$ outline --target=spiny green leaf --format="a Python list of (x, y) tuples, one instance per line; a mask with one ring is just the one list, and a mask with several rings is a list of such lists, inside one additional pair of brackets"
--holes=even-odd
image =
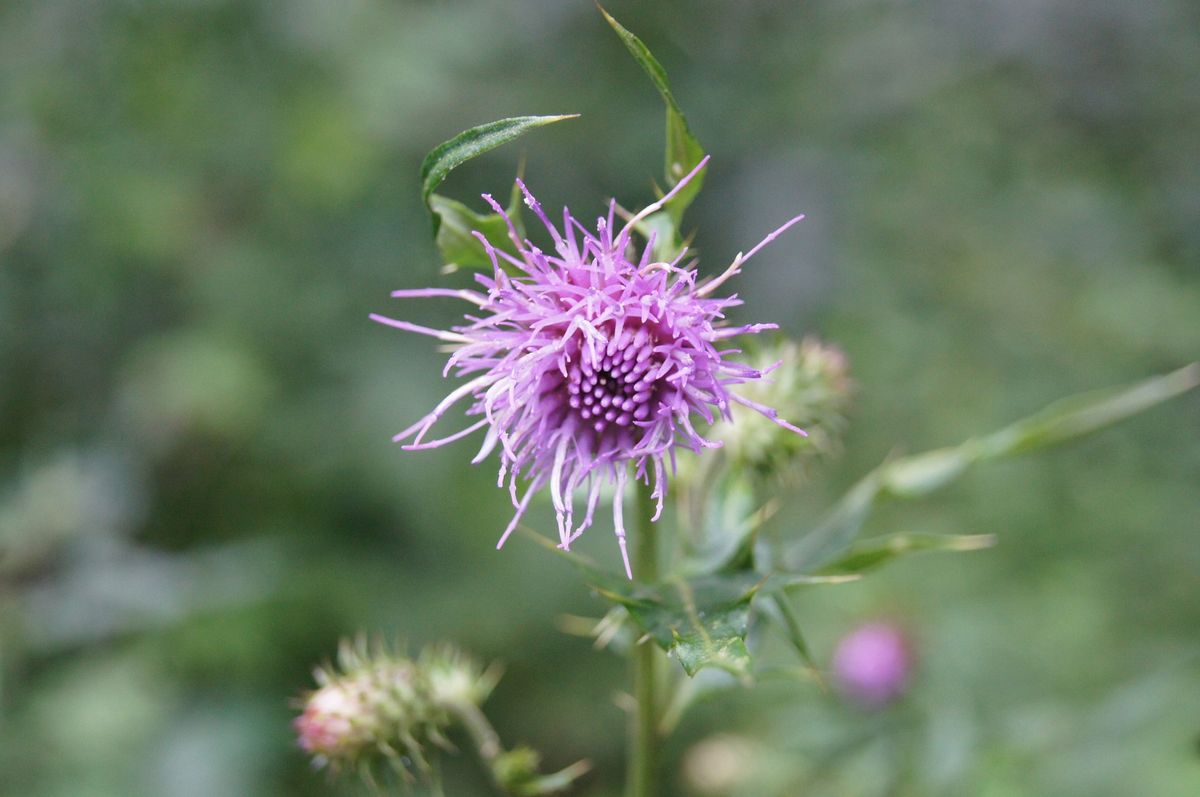
[(848, 491), (819, 524), (786, 552), (784, 560), (790, 570), (806, 572), (828, 564), (848, 549), (878, 500), (885, 497), (911, 498), (930, 493), (958, 477), (970, 466), (979, 462), (1020, 454), (1072, 440), (1104, 428), (1190, 390), (1200, 384), (1200, 365), (1195, 363), (1169, 374), (1151, 378), (1130, 386), (1082, 394), (1053, 403), (1041, 411), (990, 434), (968, 440), (957, 447), (941, 449), (887, 462), (869, 473)]
[(871, 571), (907, 554), (925, 551), (974, 551), (992, 547), (996, 541), (995, 535), (943, 535), (927, 533), (899, 533), (865, 540), (855, 544), (841, 557), (821, 569), (822, 574), (857, 574)]
[(843, 583), (859, 579), (858, 575), (839, 575), (780, 573), (767, 575), (747, 569), (734, 572), (723, 572), (688, 578), (676, 576), (659, 583), (647, 585), (629, 581), (623, 576), (603, 569), (587, 558), (559, 549), (552, 540), (521, 526), (520, 532), (575, 566), (598, 595), (623, 608), (636, 625), (667, 652), (675, 656), (690, 677), (705, 667), (719, 668), (740, 676), (749, 675), (752, 661), (745, 642), (749, 626), (752, 601), (759, 595), (778, 594), (806, 586)]
[(719, 668), (740, 676), (749, 675), (752, 661), (745, 642), (749, 626), (752, 601), (760, 594), (783, 592), (798, 587), (856, 580), (857, 576), (836, 576), (783, 574), (767, 576), (751, 571), (722, 573), (688, 579), (676, 577), (654, 585), (635, 585), (614, 574), (601, 573), (585, 565), (580, 565), (592, 588), (601, 596), (624, 607), (633, 621), (661, 647), (676, 658), (690, 676), (707, 667)]
[(692, 675), (706, 667), (716, 667), (738, 675), (748, 675), (751, 662), (745, 642), (750, 616), (750, 603), (764, 579), (761, 575), (752, 573), (731, 574), (686, 580), (678, 577), (652, 585), (640, 585), (613, 574), (597, 570), (584, 561), (574, 560), (596, 593), (625, 609), (639, 628), (668, 653), (675, 656), (688, 674)]
[(728, 577), (703, 579), (690, 582), (680, 580), (661, 586), (654, 604), (628, 609), (635, 618), (657, 642), (675, 656), (690, 677), (705, 667), (715, 667), (739, 675), (748, 675), (752, 659), (745, 643), (749, 625), (750, 606), (756, 587), (745, 578)]
[[(690, 130), (683, 112), (672, 94), (665, 70), (642, 41), (618, 22), (604, 8), (599, 9), (633, 57), (649, 77), (666, 105), (666, 164), (665, 175), (668, 187), (672, 187), (700, 163), (706, 153)], [(672, 244), (680, 226), (684, 212), (701, 189), (704, 174), (695, 175), (689, 184), (666, 205), (666, 211), (672, 224)]]
[[(496, 248), (514, 255), (517, 247), (511, 238), (504, 218), (498, 213), (479, 214), (463, 203), (433, 192), (451, 170), (468, 160), (516, 138), (535, 128), (578, 116), (576, 115), (510, 118), (471, 128), (439, 146), (429, 153), (421, 167), (422, 197), (431, 215), (434, 238), (447, 273), (463, 268), (491, 268), (491, 262), (482, 244), (471, 232), (478, 231)], [(523, 222), (520, 214), (521, 194), (514, 184), (507, 212), (519, 236), (524, 234)]]
[(551, 116), (527, 116), (502, 119), (468, 129), (433, 149), (426, 157), (421, 165), (422, 199), (428, 204), (434, 190), (454, 168), (471, 159), (512, 140), (538, 127), (569, 119), (577, 118), (578, 114)]

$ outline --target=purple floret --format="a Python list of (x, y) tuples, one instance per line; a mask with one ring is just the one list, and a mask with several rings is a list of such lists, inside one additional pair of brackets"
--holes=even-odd
[[(507, 480), (516, 512), (497, 545), (501, 547), (520, 521), (534, 493), (548, 485), (557, 516), (560, 546), (566, 550), (593, 522), (603, 484), (614, 484), (614, 524), (627, 576), (632, 577), (621, 510), (631, 462), (635, 479), (652, 486), (659, 519), (667, 489), (666, 461), (673, 471), (676, 446), (696, 451), (721, 445), (698, 434), (692, 416), (711, 424), (718, 416), (730, 418), (730, 402), (742, 403), (798, 434), (805, 433), (777, 417), (774, 410), (730, 393), (729, 387), (761, 378), (767, 373), (728, 359), (739, 350), (718, 348), (729, 338), (776, 328), (774, 324), (722, 327), (725, 310), (742, 302), (735, 297), (709, 298), (747, 259), (802, 217), (790, 220), (714, 279), (699, 283), (693, 264), (681, 265), (686, 249), (670, 263), (653, 260), (651, 239), (634, 262), (632, 236), (638, 222), (657, 211), (707, 164), (707, 158), (670, 192), (615, 229), (616, 201), (592, 234), (564, 209), (562, 232), (555, 228), (524, 184), (518, 181), (527, 205), (546, 226), (555, 246), (550, 255), (520, 237), (504, 210), (487, 194), (483, 198), (506, 219), (517, 256), (501, 251), (476, 232), (493, 264), (493, 274), (476, 276), (485, 291), (434, 289), (395, 291), (394, 298), (455, 297), (478, 306), (463, 324), (444, 332), (372, 314), (377, 322), (437, 338), (456, 345), (443, 373), (469, 377), (422, 419), (394, 437), (411, 450), (435, 448), (486, 428), (486, 437), (474, 463), (500, 448), (500, 486)], [(459, 432), (426, 441), (431, 428), (456, 402), (470, 399), (465, 415), (479, 419)], [(584, 517), (576, 524), (574, 494), (586, 492)], [(523, 497), (518, 492), (518, 481), (528, 484)]]

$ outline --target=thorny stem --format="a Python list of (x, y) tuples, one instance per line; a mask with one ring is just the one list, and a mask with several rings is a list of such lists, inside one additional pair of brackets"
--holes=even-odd
[[(626, 797), (656, 797), (660, 743), (659, 724), (660, 702), (658, 693), (661, 654), (652, 640), (645, 640), (634, 647), (632, 655), (633, 692), (636, 706), (632, 716), (629, 741)], [(640, 581), (651, 583), (658, 580), (658, 543), (655, 524), (651, 520), (655, 508), (650, 487), (637, 481), (636, 494), (637, 537), (634, 541), (633, 571)]]

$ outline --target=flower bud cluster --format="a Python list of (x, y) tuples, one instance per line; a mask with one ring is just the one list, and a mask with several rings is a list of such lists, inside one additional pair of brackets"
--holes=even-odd
[(355, 643), (344, 642), (339, 649), (337, 666), (320, 668), (314, 674), (319, 687), (304, 697), (302, 712), (294, 722), (299, 746), (313, 757), (314, 764), (338, 770), (357, 766), (367, 772), (380, 761), (407, 775), (410, 768), (427, 769), (423, 746), (429, 742), (445, 746), (444, 734), (459, 707), (480, 705), (495, 685), (495, 672), (482, 670), (461, 652), (447, 646), (426, 650), (415, 660), (391, 653), (381, 645), (371, 648), (361, 639)]

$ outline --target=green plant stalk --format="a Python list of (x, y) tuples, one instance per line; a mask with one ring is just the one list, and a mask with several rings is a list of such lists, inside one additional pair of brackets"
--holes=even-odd
[(486, 765), (494, 784), (504, 795), (510, 793), (499, 779), (495, 765), (503, 749), (499, 736), (486, 716), (478, 706), (464, 702), (457, 702), (446, 706), (458, 720), (471, 739), (482, 762)]
[[(659, 690), (661, 654), (652, 640), (646, 639), (632, 649), (632, 672), (635, 707), (632, 717), (629, 743), (626, 797), (655, 797), (657, 793), (660, 737), (659, 728), (660, 701)], [(657, 527), (651, 520), (655, 507), (650, 487), (638, 481), (636, 491), (637, 535), (634, 541), (633, 571), (637, 579), (651, 584), (658, 579), (658, 552)]]

